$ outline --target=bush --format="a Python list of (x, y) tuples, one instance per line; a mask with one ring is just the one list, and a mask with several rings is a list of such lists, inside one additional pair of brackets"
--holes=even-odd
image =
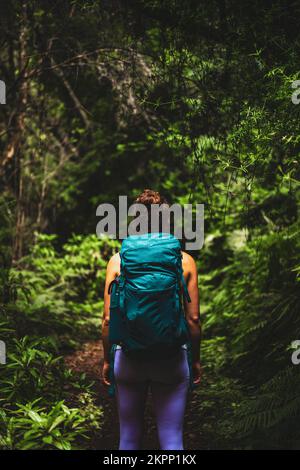
[[(69, 450), (78, 448), (79, 442), (88, 438), (92, 427), (98, 429), (99, 425), (98, 421), (101, 416), (101, 409), (94, 410), (94, 414), (92, 419), (80, 409), (67, 407), (62, 400), (58, 402), (48, 410), (44, 407), (39, 406), (39, 399), (24, 405), (17, 404), (17, 409), (8, 416), (4, 413), (0, 417), (6, 428), (6, 435), (0, 437), (0, 446), (11, 449), (25, 450), (32, 449), (47, 450), (52, 449)], [(97, 418), (97, 426), (95, 423)]]
[(102, 408), (95, 404), (95, 395), (92, 389), (93, 384), (87, 381), (84, 374), (79, 375), (66, 368), (61, 353), (65, 350), (76, 346), (88, 337), (99, 337), (102, 305), (101, 296), (103, 292), (107, 260), (117, 249), (119, 243), (105, 239), (100, 240), (93, 236), (89, 237), (75, 236), (59, 252), (54, 248), (55, 236), (38, 235), (31, 253), (20, 261), (16, 267), (11, 270), (8, 265), (1, 268), (0, 301), (1, 320), (0, 325), (0, 338), (7, 343), (7, 365), (0, 365), (1, 377), (0, 404), (2, 408), (0, 418), (0, 447), (6, 449), (51, 449), (56, 448), (66, 450), (84, 446), (84, 441), (91, 438), (101, 425)]

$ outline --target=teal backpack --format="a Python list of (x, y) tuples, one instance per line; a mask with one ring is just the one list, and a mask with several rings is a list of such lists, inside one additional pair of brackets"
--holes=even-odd
[(194, 388), (193, 384), (191, 342), (188, 326), (185, 317), (181, 297), (181, 288), (185, 299), (189, 302), (191, 301), (183, 275), (181, 246), (179, 240), (169, 233), (148, 233), (147, 234), (130, 236), (123, 240), (120, 255), (121, 264), (120, 275), (111, 282), (108, 291), (110, 295), (110, 310), (109, 339), (111, 347), (110, 354), (110, 382), (109, 393), (112, 397), (115, 392), (114, 369), (114, 361), (116, 346), (121, 345), (123, 352), (129, 356), (141, 360), (173, 356), (177, 353), (183, 344), (187, 345), (188, 360), (190, 373), (190, 389)]

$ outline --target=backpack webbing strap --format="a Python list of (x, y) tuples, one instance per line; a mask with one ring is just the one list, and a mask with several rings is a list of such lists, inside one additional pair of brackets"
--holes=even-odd
[(115, 393), (115, 386), (114, 367), (115, 353), (117, 345), (118, 344), (114, 344), (111, 346), (110, 355), (110, 359), (109, 363), (110, 365), (109, 372), (110, 384), (108, 390), (109, 395), (112, 397), (114, 397)]
[(121, 316), (123, 316), (124, 311), (125, 295), (124, 287), (125, 281), (124, 265), (124, 261), (121, 252), (120, 255), (120, 260), (121, 262), (120, 267), (119, 286), (119, 307)]

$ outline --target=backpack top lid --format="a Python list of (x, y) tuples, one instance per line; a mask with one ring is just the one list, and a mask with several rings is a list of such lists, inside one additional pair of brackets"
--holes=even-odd
[(181, 246), (179, 240), (169, 233), (146, 233), (144, 234), (131, 236), (123, 240), (120, 254), (121, 258), (121, 270), (127, 279), (140, 277), (140, 282), (138, 287), (146, 286), (157, 282), (157, 278), (153, 278), (153, 273), (157, 273), (166, 274), (174, 278), (178, 275), (178, 270), (181, 263)]
[(161, 232), (149, 232), (139, 235), (131, 235), (126, 238), (122, 241), (121, 252), (123, 252), (128, 249), (133, 248), (145, 247), (158, 246), (167, 246), (181, 249), (180, 241), (173, 235), (169, 233)]
[(173, 238), (177, 238), (174, 235), (168, 232), (147, 232), (136, 235), (130, 235), (125, 239), (147, 239), (152, 238), (150, 239), (165, 238), (169, 239)]

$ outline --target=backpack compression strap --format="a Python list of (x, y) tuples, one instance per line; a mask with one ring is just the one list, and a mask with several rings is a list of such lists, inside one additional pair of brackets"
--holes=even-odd
[(123, 314), (124, 310), (125, 294), (124, 287), (125, 281), (124, 262), (123, 257), (121, 252), (120, 255), (120, 268), (119, 285), (120, 291), (119, 302), (119, 306), (121, 315)]

